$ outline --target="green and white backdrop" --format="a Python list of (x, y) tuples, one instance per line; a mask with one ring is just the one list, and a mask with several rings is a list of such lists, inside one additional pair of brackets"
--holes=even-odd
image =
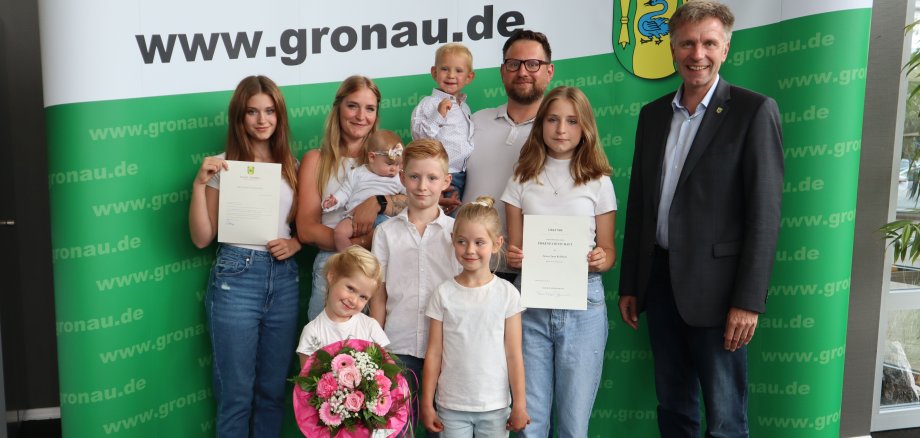
[[(214, 434), (209, 348), (201, 300), (214, 249), (197, 250), (188, 239), (187, 222), (190, 182), (203, 157), (222, 151), (230, 92), (244, 75), (266, 74), (282, 85), (289, 109), (296, 156), (318, 146), (323, 123), (339, 81), (352, 73), (374, 77), (383, 95), (380, 110), (381, 126), (409, 139), (408, 122), (412, 107), (434, 86), (428, 73), (436, 46), (448, 41), (461, 41), (472, 49), (477, 77), (467, 89), (472, 110), (495, 106), (506, 100), (498, 75), (502, 44), (509, 31), (522, 27), (544, 31), (552, 42), (556, 75), (550, 86), (578, 85), (592, 100), (606, 153), (615, 169), (612, 178), (621, 206), (627, 196), (636, 119), (641, 105), (679, 86), (670, 60), (668, 35), (642, 35), (639, 22), (667, 18), (682, 0), (573, 0), (564, 4), (519, 0), (490, 3), (480, 0), (319, 3), (290, 0), (240, 1), (40, 0), (44, 94), (47, 117), (62, 421), (65, 436), (210, 436)], [(732, 82), (775, 97), (782, 113), (786, 167), (782, 227), (768, 305), (750, 349), (750, 421), (753, 436), (836, 436), (839, 426), (844, 348), (871, 0), (759, 1), (727, 0), (738, 18), (723, 76)], [(616, 309), (618, 269), (605, 275), (611, 328), (602, 382), (591, 424), (591, 436), (653, 436), (657, 435), (650, 351), (644, 328), (635, 334), (621, 323)], [(309, 274), (302, 272), (303, 304), (309, 293)], [(299, 435), (289, 413), (285, 436)], [(307, 249), (298, 258), (308, 268), (314, 251)], [(617, 246), (622, 242), (623, 219), (617, 223)]]

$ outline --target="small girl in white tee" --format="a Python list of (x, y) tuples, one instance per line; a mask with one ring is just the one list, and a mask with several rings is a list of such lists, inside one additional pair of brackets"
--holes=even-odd
[[(328, 196), (322, 203), (323, 210), (327, 212), (342, 208), (349, 212), (334, 229), (336, 251), (341, 252), (352, 245), (353, 225), (351, 211), (369, 197), (398, 194), (405, 194), (405, 188), (398, 177), (402, 161), (402, 146), (400, 137), (391, 131), (381, 130), (369, 135), (365, 145), (365, 153), (362, 165), (350, 171), (338, 191)], [(389, 218), (379, 213), (374, 226)]]
[(380, 263), (370, 252), (354, 244), (343, 252), (331, 256), (325, 266), (325, 275), (328, 282), (328, 290), (324, 310), (304, 327), (296, 351), (299, 355), (301, 368), (309, 357), (316, 351), (330, 344), (350, 338), (374, 342), (385, 348), (390, 341), (377, 321), (361, 313), (382, 280)]
[(502, 248), (501, 224), (492, 198), (484, 196), (460, 208), (453, 228), (452, 241), (455, 256), (464, 269), (459, 275), (441, 284), (431, 296), (426, 313), (430, 320), (429, 339), (424, 366), (420, 413), (422, 422), (430, 432), (443, 432), (443, 437), (508, 437), (508, 431), (521, 431), (530, 421), (526, 407), (525, 382), (523, 357), (520, 295), (512, 284), (494, 275), (490, 268), (493, 254), (498, 254)]

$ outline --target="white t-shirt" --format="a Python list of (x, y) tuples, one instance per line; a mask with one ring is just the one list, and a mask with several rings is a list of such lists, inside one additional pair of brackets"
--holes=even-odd
[(324, 310), (304, 327), (297, 347), (296, 352), (307, 356), (311, 355), (316, 351), (332, 343), (349, 339), (356, 339), (374, 342), (385, 348), (390, 342), (383, 330), (376, 320), (362, 313), (358, 313), (345, 322), (340, 323), (332, 321)]
[(432, 295), (427, 307), (426, 316), (443, 322), (443, 343), (441, 369), (436, 395), (437, 405), (448, 409), (469, 412), (482, 412), (505, 408), (511, 403), (510, 387), (504, 341), (506, 319), (525, 310), (520, 304), (520, 295), (514, 285), (494, 275), (490, 282), (480, 287), (472, 288), (464, 287), (452, 279), (441, 284)]
[[(282, 238), (289, 239), (291, 236), (291, 229), (287, 219), (293, 202), (293, 190), (282, 176), (280, 187), (278, 226), (277, 238)], [(207, 186), (220, 190), (220, 172), (218, 172), (207, 182)], [(231, 244), (233, 246), (262, 251), (267, 251), (267, 247), (263, 245)], [(215, 156), (216, 158), (225, 159), (226, 154), (222, 153)]]
[[(544, 170), (536, 179), (532, 179), (523, 184), (516, 181), (513, 176), (509, 180), (501, 200), (521, 209), (523, 214), (542, 215), (583, 216), (595, 217), (616, 210), (616, 199), (611, 179), (605, 176), (575, 187), (569, 168), (570, 160), (557, 160), (547, 156)], [(588, 252), (595, 246), (596, 222), (590, 221)]]
[(344, 211), (349, 212), (371, 196), (382, 195), (405, 194), (405, 188), (401, 182), (399, 175), (390, 177), (377, 175), (370, 170), (366, 164), (347, 172), (347, 177), (338, 190), (333, 194), (337, 202), (334, 206), (323, 211), (331, 211), (344, 206)]
[(375, 231), (372, 251), (379, 261), (384, 275), (387, 294), (385, 330), (391, 341), (390, 352), (423, 358), (427, 349), (429, 322), (424, 313), (431, 294), (438, 285), (460, 273), (462, 268), (454, 255), (450, 234), (455, 220), (439, 211), (439, 216), (425, 227), (424, 235), (419, 235), (416, 227), (408, 220), (408, 207), (398, 215), (389, 219), (378, 226)]

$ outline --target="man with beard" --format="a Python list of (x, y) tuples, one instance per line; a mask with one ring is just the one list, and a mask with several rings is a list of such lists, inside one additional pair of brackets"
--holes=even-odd
[[(489, 196), (496, 200), (500, 199), (519, 156), (520, 149), (530, 133), (535, 115), (542, 101), (544, 93), (554, 73), (549, 42), (544, 34), (530, 30), (515, 30), (503, 45), (503, 62), (500, 69), (501, 78), (508, 98), (507, 103), (497, 107), (480, 110), (471, 117), (475, 128), (473, 139), (474, 149), (467, 162), (467, 180), (463, 199), (464, 203), (474, 202), (479, 196)], [(509, 281), (513, 281), (516, 274), (507, 272), (508, 268), (502, 263), (496, 274)], [(496, 201), (496, 207), (502, 223), (503, 235), (507, 235), (503, 203)]]

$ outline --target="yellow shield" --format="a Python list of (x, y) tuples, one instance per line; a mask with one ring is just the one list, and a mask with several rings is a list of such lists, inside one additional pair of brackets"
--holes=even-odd
[(614, 27), (613, 31), (614, 51), (621, 65), (635, 76), (647, 79), (658, 79), (667, 77), (675, 73), (670, 47), (670, 33), (669, 20), (676, 8), (682, 4), (683, 0), (614, 0)]

